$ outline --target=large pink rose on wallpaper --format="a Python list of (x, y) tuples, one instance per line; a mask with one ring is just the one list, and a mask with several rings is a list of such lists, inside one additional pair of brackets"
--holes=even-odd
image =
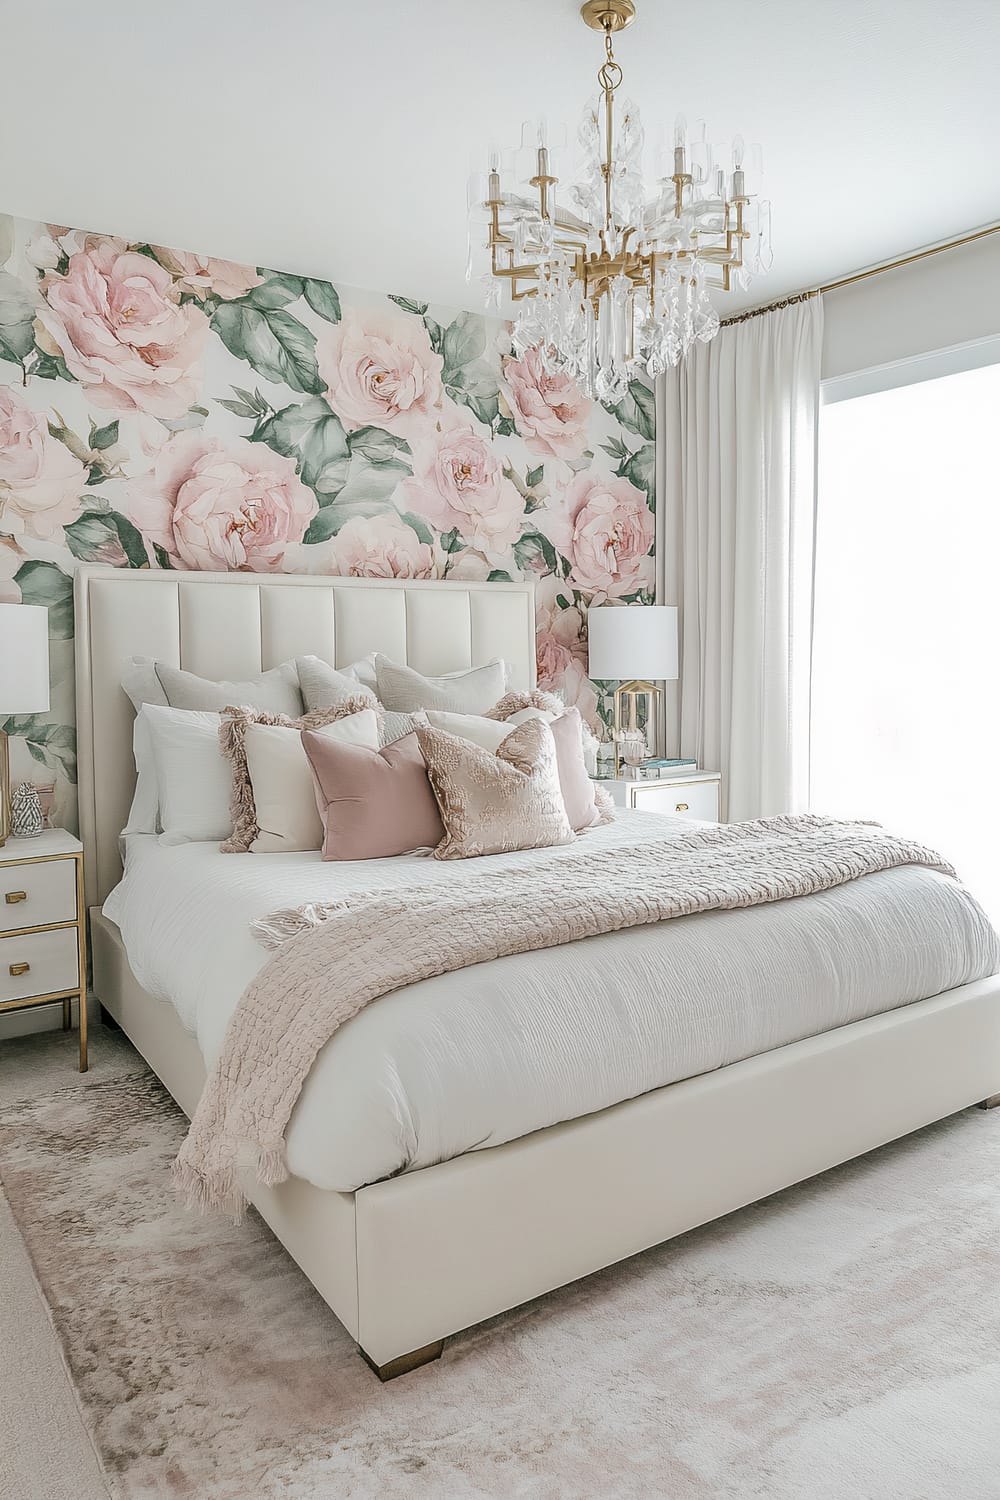
[(71, 255), (65, 275), (50, 270), (40, 282), (44, 301), (38, 312), (38, 342), (47, 352), (61, 355), (70, 373), (86, 388), (89, 400), (98, 406), (168, 418), (181, 416), (198, 398), (201, 386), (200, 363), (209, 326), (203, 311), (192, 303), (181, 305), (171, 273), (147, 255), (128, 250), (120, 240), (89, 236), (84, 248)]
[(653, 586), (653, 563), (649, 554), (655, 538), (654, 519), (645, 494), (624, 477), (607, 477), (586, 470), (576, 475), (560, 498), (559, 504), (544, 513), (543, 531), (570, 563), (570, 580), (574, 588), (590, 596), (590, 603), (599, 604), (610, 598), (618, 598)]
[(195, 570), (245, 570), (263, 572), (280, 570), (287, 546), (300, 542), (318, 507), (314, 493), (299, 480), (294, 462), (262, 444), (239, 438), (223, 440), (198, 431), (178, 434), (161, 449), (151, 473), (133, 485), (128, 504), (129, 517), (149, 541), (162, 548), (173, 567)]
[(29, 536), (43, 540), (53, 538), (80, 513), (86, 475), (85, 467), (64, 444), (51, 436), (45, 416), (35, 411), (21, 399), (14, 388), (0, 386), (0, 532), (14, 537)]
[(518, 432), (532, 452), (565, 459), (579, 457), (587, 447), (587, 426), (593, 403), (582, 395), (575, 383), (565, 374), (548, 374), (538, 349), (529, 349), (520, 359), (510, 358), (504, 361), (502, 389)]
[(459, 422), (443, 431), (434, 430), (416, 451), (413, 478), (403, 482), (396, 496), (399, 507), (425, 517), (442, 533), (456, 528), (463, 539), (477, 549), (494, 556), (513, 546), (522, 529), (523, 499), (505, 473), (499, 451), (469, 424)]
[(378, 427), (405, 437), (416, 434), (431, 422), (442, 401), (442, 356), (434, 351), (424, 325), (412, 318), (385, 313), (361, 313), (347, 311), (341, 322), (324, 330), (317, 340), (316, 355), (320, 375), (327, 385), (327, 399), (348, 432), (368, 425)]
[(332, 542), (329, 554), (330, 570), (339, 575), (363, 577), (406, 578), (426, 578), (434, 576), (436, 564), (435, 552), (431, 546), (421, 542), (413, 529), (395, 517), (380, 516), (371, 518), (356, 517), (346, 522)]

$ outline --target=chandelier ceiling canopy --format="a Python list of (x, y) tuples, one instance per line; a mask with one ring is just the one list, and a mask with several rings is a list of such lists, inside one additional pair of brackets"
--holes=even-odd
[(725, 151), (708, 143), (703, 122), (690, 131), (679, 116), (672, 139), (653, 153), (651, 180), (644, 179), (644, 133), (635, 104), (618, 96), (623, 72), (614, 55), (613, 36), (635, 19), (634, 0), (587, 0), (580, 11), (586, 24), (604, 35), (605, 58), (598, 73), (599, 94), (586, 108), (578, 132), (575, 176), (564, 184), (560, 170), (574, 171), (565, 135), (542, 122), (525, 124), (519, 148), (490, 151), (489, 170), (470, 179), (469, 279), (477, 256), (485, 252), (486, 305), (500, 308), (504, 285), (517, 309), (512, 340), (518, 353), (537, 347), (549, 372), (569, 374), (590, 397), (611, 403), (621, 399), (635, 375), (656, 376), (679, 360), (695, 340), (709, 341), (719, 329), (719, 318), (709, 298), (709, 288), (747, 287), (753, 272), (770, 269), (770, 205), (759, 197), (760, 151), (737, 138)]

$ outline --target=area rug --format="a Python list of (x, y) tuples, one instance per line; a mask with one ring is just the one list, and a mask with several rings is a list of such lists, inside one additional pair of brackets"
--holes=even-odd
[(155, 1078), (141, 1075), (51, 1093), (0, 1111), (0, 1175), (47, 1301), (113, 1492), (124, 1499), (268, 1500), (272, 1497), (405, 1497), (409, 1500), (522, 1497), (540, 1500), (751, 1500), (995, 1500), (1000, 1492), (1000, 1313), (996, 1288), (1000, 1239), (1000, 1114), (972, 1111), (448, 1341), (442, 1361), (382, 1387), (324, 1304), (255, 1215), (241, 1227), (188, 1214), (172, 1197), (167, 1171), (186, 1124)]

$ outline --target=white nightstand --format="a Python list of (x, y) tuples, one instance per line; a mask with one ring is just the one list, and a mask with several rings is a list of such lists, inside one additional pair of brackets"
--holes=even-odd
[(86, 937), (83, 886), (83, 851), (79, 840), (62, 830), (46, 830), (38, 838), (10, 839), (0, 850), (0, 1013), (62, 1002), (64, 1029), (70, 1029), (72, 1000), (79, 1001), (80, 1072), (87, 1070)]
[(654, 780), (604, 779), (598, 783), (607, 789), (619, 806), (718, 823), (720, 816), (721, 773), (709, 771), (686, 771)]

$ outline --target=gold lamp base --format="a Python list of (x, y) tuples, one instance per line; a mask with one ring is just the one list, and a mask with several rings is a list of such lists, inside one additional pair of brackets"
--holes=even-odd
[[(615, 777), (623, 775), (625, 764), (622, 754), (622, 732), (632, 732), (641, 734), (645, 742), (646, 756), (657, 753), (656, 699), (662, 695), (662, 689), (655, 683), (644, 680), (631, 680), (621, 684), (614, 692), (615, 766)], [(646, 711), (643, 723), (640, 714), (640, 700), (646, 700)]]
[(587, 0), (581, 7), (581, 15), (586, 24), (594, 30), (616, 32), (630, 25), (635, 18), (635, 9), (634, 0)]

